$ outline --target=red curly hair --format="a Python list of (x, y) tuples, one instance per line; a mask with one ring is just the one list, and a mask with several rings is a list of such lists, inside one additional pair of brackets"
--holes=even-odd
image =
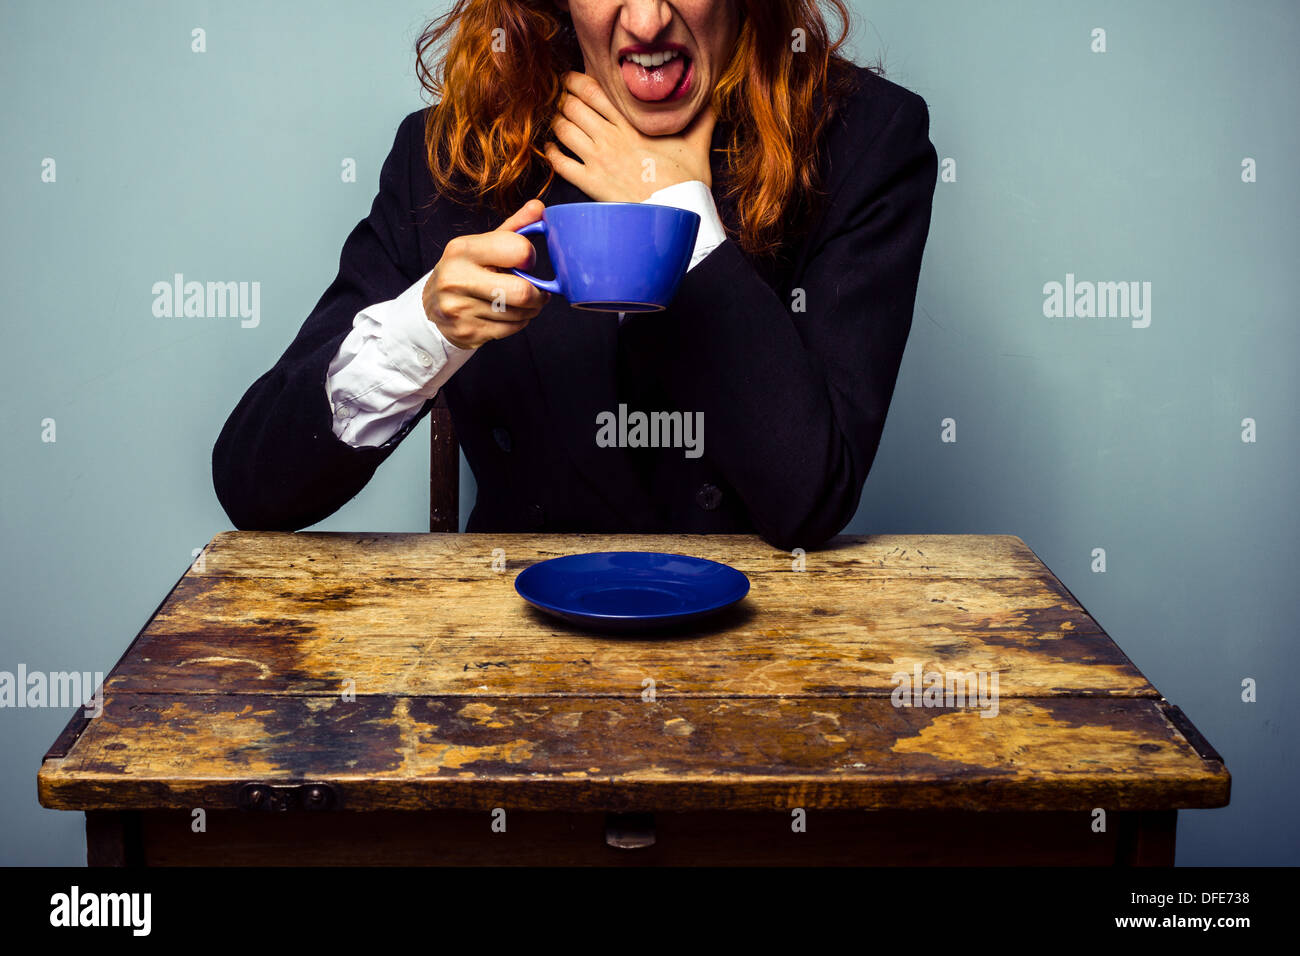
[[(583, 59), (569, 15), (549, 0), (457, 0), (448, 12), (428, 24), (417, 42), (417, 71), (421, 84), (438, 102), (428, 113), (425, 138), (428, 165), (440, 193), (466, 204), (488, 201), (505, 217), (524, 202), (526, 185), (537, 170), (550, 170), (540, 198), (555, 174), (542, 149), (563, 90), (562, 73), (583, 70)], [(730, 186), (726, 196), (736, 201), (741, 249), (754, 255), (777, 254), (798, 210), (809, 210), (821, 198), (817, 159), (823, 132), (852, 82), (853, 64), (838, 53), (850, 30), (849, 14), (841, 0), (829, 0), (842, 26), (833, 43), (817, 0), (737, 0), (743, 15), (734, 52), (713, 92), (712, 101), (719, 126), (726, 124), (731, 133), (725, 150)], [(803, 49), (791, 50), (796, 29), (802, 30)], [(528, 52), (527, 56), (499, 55), (493, 48)], [(445, 39), (445, 52), (435, 53)]]

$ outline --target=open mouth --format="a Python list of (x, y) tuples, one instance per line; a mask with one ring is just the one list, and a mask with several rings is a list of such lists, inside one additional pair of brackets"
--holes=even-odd
[(693, 61), (684, 51), (677, 49), (665, 49), (647, 53), (628, 53), (621, 56), (619, 61), (622, 75), (629, 92), (637, 99), (644, 102), (669, 102), (680, 98), (689, 92), (693, 79)]

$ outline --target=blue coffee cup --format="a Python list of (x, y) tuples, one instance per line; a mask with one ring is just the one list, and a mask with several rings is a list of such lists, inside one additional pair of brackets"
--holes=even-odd
[(556, 278), (548, 281), (517, 269), (510, 270), (540, 289), (564, 297), (573, 308), (613, 312), (648, 312), (666, 309), (690, 263), (700, 222), (698, 213), (653, 203), (583, 202), (546, 207), (542, 219), (515, 230), (521, 235), (539, 234), (544, 236)]

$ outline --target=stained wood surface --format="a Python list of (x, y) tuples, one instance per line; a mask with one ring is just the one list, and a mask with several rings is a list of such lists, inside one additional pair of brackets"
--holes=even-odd
[[(792, 571), (793, 558), (748, 536), (343, 535), (230, 532), (216, 537), (203, 554), (204, 571), (187, 575), (107, 684), (112, 692), (339, 693), (350, 679), (358, 694), (639, 695), (645, 678), (654, 679), (659, 695), (768, 696), (889, 696), (895, 673), (914, 669), (998, 671), (1001, 695), (1106, 695), (1158, 697), (1155, 689), (1019, 539), (1007, 536), (876, 536), (805, 556), (805, 571)], [(735, 612), (680, 639), (634, 638), (579, 631), (531, 609), (514, 591), (515, 575), (546, 557), (589, 550), (683, 551), (736, 566), (751, 579), (751, 593)], [(504, 571), (493, 571), (493, 550), (500, 548)]]
[(150, 807), (231, 806), (237, 783), (250, 780), (328, 781), (338, 788), (345, 809), (558, 809), (585, 810), (784, 809), (918, 809), (941, 805), (954, 809), (1153, 809), (1214, 804), (1224, 783), (1220, 770), (1201, 760), (1153, 700), (1003, 699), (995, 719), (971, 709), (894, 708), (888, 699), (661, 699), (653, 703), (609, 698), (363, 697), (354, 701), (300, 696), (118, 695), (42, 789), (45, 804), (123, 809), (138, 806), (141, 773), (166, 783), (151, 796)]
[[(803, 558), (804, 570), (793, 570), (793, 557), (749, 536), (460, 535), (228, 532), (217, 535), (158, 610), (106, 681), (105, 708), (63, 755), (47, 759), (37, 780), (42, 805), (70, 809), (230, 807), (241, 784), (253, 781), (328, 781), (346, 809), (717, 810), (935, 808), (974, 810), (1143, 810), (1219, 806), (1228, 802), (1229, 774), (1199, 740), (1189, 740), (1157, 691), (1020, 539), (1010, 535), (847, 536)], [(514, 593), (514, 576), (530, 564), (555, 555), (596, 550), (669, 550), (727, 562), (750, 576), (751, 594), (722, 619), (669, 637), (628, 637), (579, 630), (535, 612)], [(997, 717), (982, 717), (980, 707), (896, 708), (894, 673), (921, 671), (998, 673)], [(650, 678), (655, 700), (642, 699)]]

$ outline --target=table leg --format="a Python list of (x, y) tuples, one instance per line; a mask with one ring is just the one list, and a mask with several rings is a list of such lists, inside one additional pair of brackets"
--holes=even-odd
[(87, 865), (91, 867), (118, 867), (139, 866), (143, 864), (143, 851), (139, 813), (134, 811), (86, 811)]
[(1116, 866), (1173, 866), (1175, 862), (1177, 810), (1138, 812), (1120, 818), (1120, 830)]

